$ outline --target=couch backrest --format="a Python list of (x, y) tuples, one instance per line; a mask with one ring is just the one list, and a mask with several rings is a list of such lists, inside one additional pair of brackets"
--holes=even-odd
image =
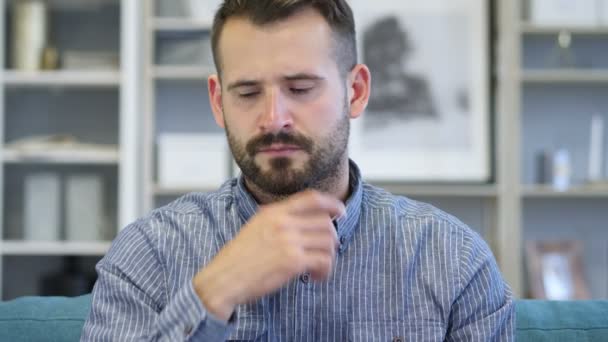
[(91, 306), (91, 295), (86, 295), (79, 297), (70, 298), (60, 297), (24, 297), (5, 302), (0, 302), (0, 341), (22, 342), (35, 342), (40, 341), (51, 342), (78, 341), (85, 321)]
[[(57, 297), (25, 297), (10, 301), (0, 303), (0, 341), (22, 342), (53, 341), (78, 341), (91, 304), (91, 295), (71, 298)], [(516, 303), (516, 327), (517, 341), (530, 341), (567, 342), (574, 341), (603, 342), (608, 341), (608, 301), (580, 301), (566, 302), (519, 300)]]
[(593, 342), (608, 342), (608, 301), (553, 301), (531, 300), (517, 300), (516, 305), (516, 317), (517, 341), (537, 341), (560, 342), (580, 341)]

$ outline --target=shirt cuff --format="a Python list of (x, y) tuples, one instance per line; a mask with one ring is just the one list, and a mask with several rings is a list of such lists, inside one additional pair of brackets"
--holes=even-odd
[(223, 321), (208, 312), (196, 293), (193, 286), (192, 281), (189, 281), (176, 295), (171, 302), (170, 309), (173, 313), (169, 316), (178, 317), (178, 324), (183, 332), (183, 337), (187, 340), (218, 341), (226, 340), (234, 330), (236, 325), (236, 314), (233, 313), (228, 322)]
[(188, 282), (187, 291), (188, 299), (192, 301), (192, 304), (196, 309), (199, 318), (202, 317), (202, 319), (197, 320), (198, 325), (194, 324), (192, 325), (194, 328), (187, 337), (187, 339), (206, 341), (224, 341), (231, 335), (235, 328), (237, 319), (235, 310), (227, 322), (219, 319), (214, 315), (208, 312), (204, 305), (196, 293), (192, 281)]

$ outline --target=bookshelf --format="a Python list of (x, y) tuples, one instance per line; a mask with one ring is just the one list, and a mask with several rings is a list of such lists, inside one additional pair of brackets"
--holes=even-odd
[(206, 80), (208, 76), (214, 73), (214, 69), (209, 67), (201, 66), (155, 66), (153, 69), (153, 78), (160, 80), (188, 80), (197, 81)]
[[(222, 133), (213, 120), (207, 97), (207, 78), (215, 72), (210, 50), (210, 32), (212, 24), (212, 13), (201, 17), (186, 10), (182, 11), (168, 10), (167, 2), (147, 2), (144, 11), (146, 18), (144, 27), (147, 57), (145, 61), (146, 68), (145, 77), (146, 106), (144, 124), (143, 164), (145, 168), (144, 172), (143, 201), (146, 211), (157, 207), (189, 192), (213, 192), (222, 182), (216, 182), (215, 186), (195, 184), (163, 184), (158, 166), (161, 150), (160, 144), (161, 136), (168, 134), (193, 134), (203, 136)], [(225, 160), (220, 161), (223, 167), (229, 164), (228, 148), (217, 146), (224, 150)], [(230, 168), (225, 168), (224, 179), (228, 179), (231, 175)], [(216, 162), (209, 167), (217, 167)]]
[(157, 31), (166, 31), (164, 32), (173, 31), (181, 32), (186, 31), (205, 31), (207, 32), (211, 30), (212, 22), (211, 20), (205, 20), (180, 17), (155, 17), (152, 21), (152, 28)]
[[(23, 287), (23, 293), (14, 281), (14, 271), (31, 264), (35, 266), (27, 269), (36, 280), (51, 269), (61, 269), (68, 256), (95, 260), (104, 255), (119, 229), (135, 219), (142, 212), (138, 207), (138, 163), (139, 91), (140, 58), (138, 46), (140, 17), (138, 0), (106, 0), (97, 2), (52, 0), (47, 2), (47, 14), (50, 24), (49, 39), (56, 45), (60, 55), (66, 51), (94, 51), (95, 47), (119, 55), (120, 65), (118, 69), (62, 69), (39, 71), (22, 71), (14, 69), (11, 59), (12, 37), (11, 23), (14, 13), (15, 0), (0, 0), (0, 43), (10, 48), (0, 56), (0, 134), (0, 220), (0, 297), (4, 299), (37, 294), (31, 284)], [(102, 211), (104, 233), (100, 235), (101, 240), (82, 241), (68, 240), (64, 216), (58, 224), (61, 236), (58, 240), (44, 241), (27, 240), (24, 235), (25, 207), (25, 179), (31, 174), (54, 174), (62, 181), (61, 193), (65, 196), (64, 180), (73, 175), (93, 175), (102, 181), (103, 195)], [(11, 143), (34, 136), (68, 134), (87, 144), (70, 148), (52, 145), (34, 149), (15, 148)], [(65, 198), (61, 197), (60, 210), (66, 210)]]
[(121, 80), (121, 76), (120, 72), (114, 71), (54, 71), (28, 72), (22, 72), (9, 70), (4, 72), (4, 83), (6, 88), (29, 87), (100, 87), (105, 87), (116, 88), (120, 86)]
[[(605, 57), (608, 52), (608, 25), (591, 23), (587, 26), (545, 26), (532, 23), (527, 0), (519, 0), (502, 6), (509, 7), (510, 18), (505, 22), (509, 35), (509, 46), (502, 51), (508, 51), (504, 57), (511, 60), (510, 68), (505, 70), (513, 75), (505, 85), (512, 96), (504, 108), (512, 113), (513, 133), (519, 147), (512, 152), (519, 163), (512, 171), (518, 179), (512, 205), (520, 212), (518, 238), (521, 244), (534, 240), (580, 240), (584, 246), (583, 251), (584, 274), (593, 299), (608, 298), (608, 255), (598, 252), (607, 250), (608, 240), (605, 222), (608, 217), (604, 208), (608, 208), (608, 188), (604, 182), (592, 183), (588, 182), (588, 175), (591, 115), (599, 115), (608, 123), (608, 100), (605, 95), (608, 90), (608, 63)], [(557, 149), (567, 149), (571, 157), (571, 186), (564, 191), (557, 191), (551, 185), (539, 184), (537, 155), (542, 152), (553, 151)], [(527, 294), (524, 278), (526, 258), (522, 250), (520, 266), (512, 265), (512, 271), (520, 273), (521, 295)], [(567, 50), (568, 58), (560, 62), (559, 37), (564, 33), (569, 40)], [(604, 179), (608, 178), (608, 166), (602, 165)], [(604, 151), (608, 146), (608, 141), (604, 141)]]
[(566, 31), (578, 35), (604, 35), (608, 34), (608, 25), (599, 25), (586, 27), (582, 26), (547, 26), (534, 24), (524, 19), (521, 21), (520, 28), (521, 33), (527, 35), (556, 35), (563, 31)]
[(588, 70), (580, 70), (573, 69), (569, 70), (526, 70), (522, 76), (522, 82), (529, 84), (573, 84), (571, 83), (583, 84), (587, 83), (589, 84), (608, 85), (608, 71)]

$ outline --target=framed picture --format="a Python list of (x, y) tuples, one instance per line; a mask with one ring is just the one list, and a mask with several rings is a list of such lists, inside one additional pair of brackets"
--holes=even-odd
[(581, 254), (582, 244), (577, 241), (558, 241), (554, 242), (544, 241), (530, 241), (526, 245), (528, 277), (530, 294), (532, 298), (538, 299), (561, 300), (581, 300), (590, 298), (588, 287), (584, 277), (583, 264)]
[(398, 2), (386, 0), (373, 1), (351, 0), (357, 22), (360, 60), (369, 66), (372, 76), (371, 98), (366, 113), (360, 118), (352, 122), (350, 154), (361, 167), (368, 180), (429, 182), (436, 181), (484, 182), (490, 178), (489, 117), (490, 110), (489, 63), (489, 5), (487, 0), (435, 0)]

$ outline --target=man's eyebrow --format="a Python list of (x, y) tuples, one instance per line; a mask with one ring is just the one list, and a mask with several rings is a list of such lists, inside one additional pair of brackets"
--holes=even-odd
[[(282, 78), (287, 81), (309, 80), (316, 81), (320, 81), (325, 80), (325, 78), (314, 74), (306, 73), (296, 73), (298, 74), (287, 75)], [(260, 85), (261, 83), (260, 81), (251, 79), (242, 79), (229, 84), (227, 88), (229, 92), (236, 88), (243, 87), (252, 87)]]
[(251, 87), (259, 85), (261, 82), (254, 80), (238, 80), (228, 85), (228, 91), (230, 91), (236, 88), (243, 87)]
[(297, 73), (299, 74), (288, 75), (283, 77), (283, 79), (288, 81), (307, 80), (311, 80), (315, 81), (319, 80), (323, 80), (326, 79), (322, 77), (317, 75), (306, 73)]

